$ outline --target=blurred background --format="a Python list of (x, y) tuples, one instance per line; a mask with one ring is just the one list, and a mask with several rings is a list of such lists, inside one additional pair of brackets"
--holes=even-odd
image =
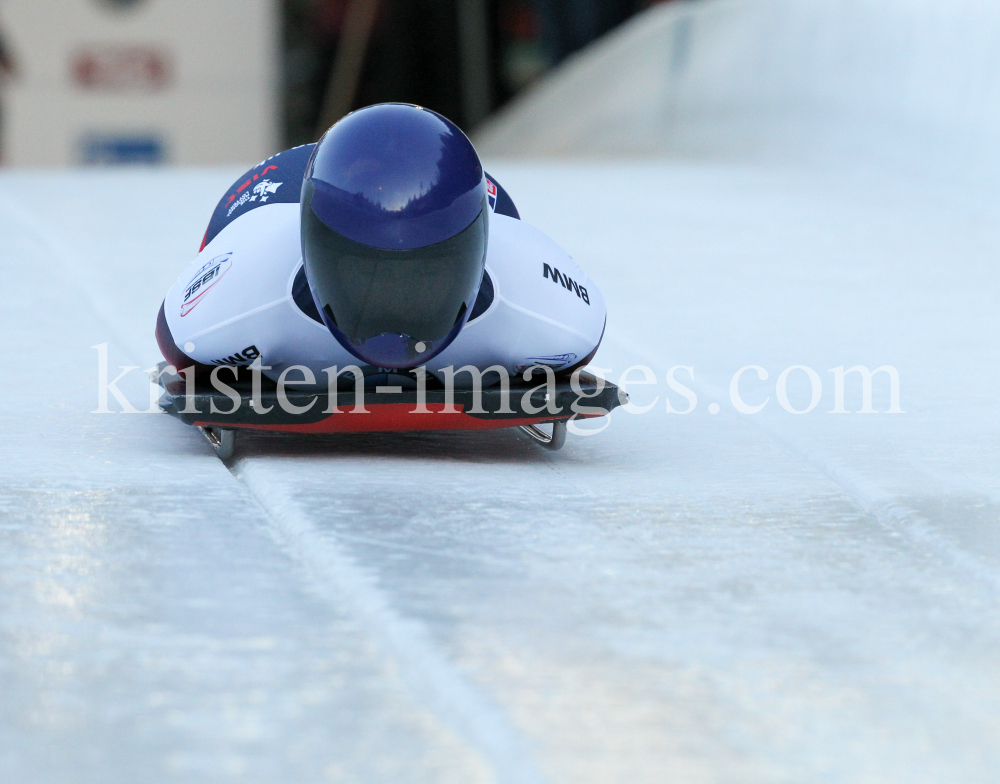
[(652, 0), (0, 0), (0, 158), (5, 166), (57, 166), (143, 164), (203, 165), (252, 163), (289, 146), (315, 141), (324, 129), (353, 108), (382, 101), (410, 101), (438, 110), (469, 132), (554, 66), (652, 4)]

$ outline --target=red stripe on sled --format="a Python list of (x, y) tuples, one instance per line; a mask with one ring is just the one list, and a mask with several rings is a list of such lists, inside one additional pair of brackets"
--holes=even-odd
[(257, 424), (199, 421), (194, 422), (195, 426), (204, 427), (239, 428), (265, 431), (299, 433), (322, 433), (400, 431), (457, 430), (484, 430), (552, 422), (553, 416), (520, 418), (481, 418), (465, 414), (458, 405), (459, 412), (444, 413), (445, 404), (427, 404), (430, 413), (414, 413), (413, 403), (394, 404), (369, 404), (368, 413), (352, 413), (353, 406), (337, 407), (339, 412), (317, 422), (298, 424)]

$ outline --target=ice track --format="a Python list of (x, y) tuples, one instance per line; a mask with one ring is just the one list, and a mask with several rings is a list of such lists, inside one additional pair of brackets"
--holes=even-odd
[[(162, 415), (97, 415), (97, 345), (107, 341), (110, 365), (149, 367), (158, 359), (151, 332), (159, 299), (198, 243), (204, 218), (233, 173), (4, 174), (0, 221), (5, 249), (2, 521), (0, 539), (0, 780), (15, 782), (566, 782), (993, 781), (1000, 766), (1000, 646), (997, 429), (997, 201), (965, 190), (931, 187), (900, 172), (709, 163), (512, 165), (493, 165), (528, 220), (552, 233), (605, 288), (611, 317), (597, 364), (615, 380), (628, 365), (648, 364), (660, 383), (630, 390), (637, 406), (659, 401), (643, 416), (617, 411), (608, 430), (550, 455), (512, 432), (247, 439), (232, 466), (217, 460), (197, 433)], [(897, 366), (905, 415), (832, 415), (831, 366)], [(790, 365), (812, 366), (825, 382), (821, 405), (805, 416), (786, 413), (775, 402), (775, 378)], [(729, 378), (749, 363), (767, 368), (768, 382), (747, 374), (740, 389), (749, 402), (771, 401), (759, 416), (737, 415), (728, 399)], [(687, 404), (664, 383), (673, 365), (694, 366), (698, 407), (687, 416), (664, 412)], [(143, 408), (147, 388), (135, 370), (119, 386)], [(809, 394), (791, 378), (789, 401), (802, 409)], [(860, 409), (860, 396), (848, 387), (847, 409)], [(875, 408), (889, 406), (876, 381)]]

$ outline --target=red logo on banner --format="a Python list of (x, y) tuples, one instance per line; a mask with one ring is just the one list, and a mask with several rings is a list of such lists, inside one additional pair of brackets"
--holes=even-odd
[(133, 46), (129, 47), (95, 47), (78, 52), (72, 64), (72, 71), (76, 84), (83, 89), (118, 91), (149, 92), (163, 89), (171, 81), (171, 71), (169, 59), (164, 53), (154, 48)]

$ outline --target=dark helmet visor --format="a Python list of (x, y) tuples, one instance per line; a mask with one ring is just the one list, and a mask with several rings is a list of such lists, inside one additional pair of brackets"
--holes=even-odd
[(306, 272), (314, 298), (326, 325), (342, 345), (367, 363), (386, 368), (416, 367), (443, 350), (459, 332), (471, 310), (482, 279), (488, 236), (488, 208), (484, 202), (483, 209), (468, 227), (449, 239), (427, 246), (410, 249), (382, 249), (351, 240), (323, 223), (310, 206), (312, 185), (307, 183), (303, 193), (302, 240)]

